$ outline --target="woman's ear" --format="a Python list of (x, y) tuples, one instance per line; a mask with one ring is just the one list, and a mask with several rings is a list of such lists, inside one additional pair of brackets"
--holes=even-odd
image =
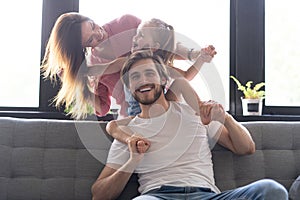
[(153, 52), (154, 52), (160, 48), (160, 44), (157, 42), (155, 42), (152, 46), (151, 48)]

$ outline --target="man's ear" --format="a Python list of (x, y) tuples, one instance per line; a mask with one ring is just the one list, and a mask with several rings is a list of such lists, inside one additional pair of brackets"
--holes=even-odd
[(166, 86), (167, 84), (167, 79), (164, 77), (162, 77), (161, 80), (161, 84), (162, 86)]

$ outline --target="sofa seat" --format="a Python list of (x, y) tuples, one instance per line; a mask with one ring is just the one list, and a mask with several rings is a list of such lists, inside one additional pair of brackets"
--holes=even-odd
[[(104, 166), (112, 139), (105, 131), (106, 122), (41, 119), (26, 119), (6, 117), (0, 117), (0, 200), (71, 200), (84, 200), (91, 199), (91, 187)], [(288, 190), (300, 173), (300, 122), (263, 121), (265, 122), (242, 122), (251, 133), (256, 143), (256, 150), (255, 154), (244, 156), (238, 156), (216, 144), (213, 150), (213, 157), (216, 185), (222, 190), (231, 189), (264, 178), (271, 178), (283, 184)], [(136, 176), (134, 173), (119, 199), (126, 200), (138, 195), (137, 191), (138, 185)]]

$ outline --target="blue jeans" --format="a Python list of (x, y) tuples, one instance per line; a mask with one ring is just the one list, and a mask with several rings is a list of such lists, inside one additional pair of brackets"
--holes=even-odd
[(128, 104), (127, 113), (129, 116), (135, 116), (139, 114), (140, 112), (141, 114), (141, 109), (138, 102), (135, 100), (130, 91), (126, 86), (124, 86), (125, 100)]
[(128, 116), (135, 116), (139, 114), (140, 112), (141, 114), (141, 109), (139, 104), (136, 100), (135, 102), (131, 101), (132, 102), (128, 102), (128, 106), (127, 111)]
[(158, 189), (152, 190), (138, 197), (134, 198), (134, 200), (288, 200), (288, 194), (286, 189), (280, 184), (272, 180), (268, 179), (264, 179), (252, 183), (248, 185), (231, 190), (225, 191), (218, 194), (215, 193), (208, 188), (194, 187), (182, 187), (166, 186), (162, 186)]

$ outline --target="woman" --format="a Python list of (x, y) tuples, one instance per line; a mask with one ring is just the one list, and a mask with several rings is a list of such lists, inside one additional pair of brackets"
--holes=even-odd
[[(132, 38), (135, 34), (137, 28), (141, 20), (134, 16), (130, 15), (125, 15), (102, 26), (95, 24), (93, 20), (78, 13), (71, 12), (63, 14), (58, 18), (52, 30), (47, 44), (44, 58), (41, 66), (44, 77), (49, 78), (54, 81), (57, 81), (57, 75), (59, 75), (61, 82), (61, 88), (54, 100), (58, 108), (65, 103), (66, 107), (72, 106), (70, 113), (73, 118), (84, 118), (88, 110), (88, 104), (95, 101), (95, 108), (96, 114), (100, 116), (104, 115), (109, 111), (110, 105), (110, 97), (112, 89), (119, 80), (119, 74), (115, 73), (109, 74), (103, 78), (103, 82), (98, 83), (85, 76), (86, 66), (86, 62), (94, 64), (99, 64), (109, 62), (122, 55), (118, 55), (119, 51), (111, 51), (111, 49), (118, 49), (115, 45), (122, 46), (122, 52), (130, 52)], [(121, 86), (119, 95), (115, 96), (117, 103), (125, 103), (120, 99), (124, 99), (123, 87)], [(126, 32), (126, 35), (123, 34), (123, 38), (116, 38), (111, 42), (107, 42), (110, 37), (121, 32)], [(88, 61), (85, 61), (85, 57), (89, 51), (92, 55)], [(120, 69), (115, 70), (120, 72)]]

